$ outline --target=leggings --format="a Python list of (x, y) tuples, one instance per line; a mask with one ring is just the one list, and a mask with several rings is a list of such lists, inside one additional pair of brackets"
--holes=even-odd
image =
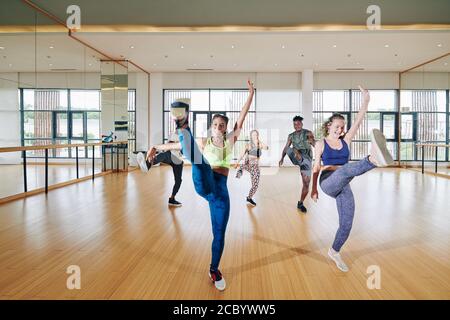
[(227, 186), (227, 176), (222, 175), (213, 171), (211, 167), (200, 151), (189, 128), (178, 130), (179, 138), (182, 148), (182, 152), (192, 164), (192, 178), (196, 192), (208, 202), (210, 210), (210, 214), (212, 225), (213, 240), (211, 249), (212, 253), (210, 268), (211, 271), (215, 271), (218, 269), (221, 257), (223, 252), (225, 240), (225, 234), (230, 212), (230, 201)]
[(172, 196), (175, 197), (179, 190), (182, 182), (183, 163), (184, 162), (179, 159), (173, 159), (173, 154), (169, 151), (164, 151), (166, 152), (159, 153), (154, 159), (152, 163), (153, 164), (155, 165), (159, 163), (164, 163), (170, 165), (172, 168), (175, 182), (173, 188), (172, 192)]
[(251, 182), (252, 186), (249, 192), (248, 197), (252, 199), (257, 190), (259, 185), (260, 175), (260, 170), (258, 162), (258, 160), (252, 159), (250, 160), (247, 156), (244, 163), (240, 165), (240, 166), (236, 175), (237, 179), (238, 178), (242, 175), (242, 171), (245, 170), (249, 172), (251, 176)]
[(355, 207), (354, 196), (349, 184), (354, 177), (362, 174), (376, 167), (375, 165), (368, 161), (368, 156), (360, 161), (346, 164), (335, 171), (322, 171), (320, 178), (320, 185), (325, 194), (336, 199), (336, 203), (339, 217), (339, 226), (332, 247), (338, 253), (347, 240), (351, 230), (354, 216)]

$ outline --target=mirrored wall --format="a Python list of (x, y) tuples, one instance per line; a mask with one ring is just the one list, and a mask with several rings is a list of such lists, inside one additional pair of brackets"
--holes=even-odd
[(423, 160), (425, 171), (443, 174), (450, 174), (449, 163), (450, 159), (449, 144), (450, 123), (449, 102), (450, 76), (450, 53), (401, 74), (400, 79), (400, 98), (401, 132), (400, 146), (402, 163), (403, 165), (421, 170)]

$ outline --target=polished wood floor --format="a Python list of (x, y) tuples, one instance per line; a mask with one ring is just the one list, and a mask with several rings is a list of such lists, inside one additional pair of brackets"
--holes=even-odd
[[(334, 201), (322, 193), (318, 203), (305, 202), (309, 210), (307, 215), (298, 214), (296, 204), (300, 184), (297, 168), (264, 168), (260, 189), (255, 197), (258, 207), (248, 209), (244, 200), (250, 184), (248, 173), (238, 180), (231, 176), (228, 181), (232, 207), (221, 269), (229, 285), (224, 292), (218, 292), (210, 282), (207, 273), (210, 255), (211, 228), (207, 203), (194, 193), (189, 166), (184, 172), (184, 180), (178, 198), (185, 205), (173, 210), (167, 207), (167, 197), (172, 187), (172, 173), (169, 167), (158, 167), (145, 174), (138, 171), (110, 175), (51, 191), (48, 195), (42, 194), (0, 205), (0, 299), (7, 299), (450, 299), (450, 180), (421, 174), (411, 170), (397, 169), (377, 169), (355, 179), (352, 184), (357, 204), (353, 230), (341, 254), (350, 266), (350, 273), (341, 273), (325, 255), (335, 235), (338, 220)], [(81, 269), (81, 290), (68, 290), (66, 268), (77, 264)], [(368, 289), (367, 284), (367, 267), (378, 265), (381, 271), (381, 289)]]
[[(3, 198), (25, 192), (24, 191), (24, 174), (22, 164), (16, 165), (0, 165), (0, 175), (5, 183), (0, 183), (0, 199)], [(65, 182), (77, 178), (76, 173), (76, 164), (67, 163), (67, 164), (49, 164), (48, 181), (49, 185)], [(29, 159), (27, 165), (27, 187), (29, 191), (45, 187), (45, 167), (42, 163), (42, 159), (39, 159), (40, 163), (35, 165), (33, 159)], [(79, 164), (79, 176), (80, 178), (92, 175), (92, 159), (80, 159)], [(96, 160), (95, 167), (95, 173), (100, 173), (102, 169), (102, 165), (100, 161)]]

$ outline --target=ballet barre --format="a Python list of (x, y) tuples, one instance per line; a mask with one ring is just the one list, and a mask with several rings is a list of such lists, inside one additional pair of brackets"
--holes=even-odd
[(422, 174), (424, 174), (424, 155), (425, 147), (434, 147), (435, 149), (435, 173), (437, 173), (438, 155), (438, 148), (441, 147), (449, 148), (450, 146), (450, 145), (444, 144), (432, 144), (422, 143), (418, 143), (417, 142), (416, 147), (420, 147), (422, 148), (421, 163), (422, 170)]

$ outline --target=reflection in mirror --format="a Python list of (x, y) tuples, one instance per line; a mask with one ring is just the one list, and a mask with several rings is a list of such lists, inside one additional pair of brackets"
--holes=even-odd
[(404, 165), (421, 170), (423, 161), (424, 170), (445, 175), (450, 175), (449, 162), (449, 136), (450, 124), (449, 101), (450, 77), (450, 53), (421, 66), (401, 74), (400, 102), (401, 120), (401, 158)]

